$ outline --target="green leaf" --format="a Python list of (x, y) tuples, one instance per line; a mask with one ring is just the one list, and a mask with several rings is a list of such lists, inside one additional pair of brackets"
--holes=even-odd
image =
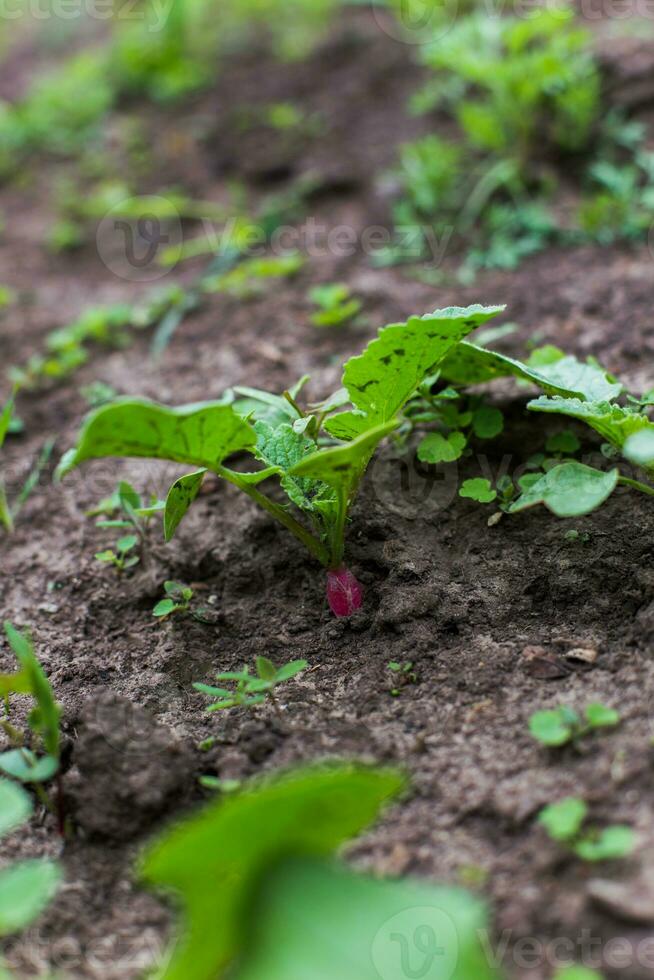
[(4, 443), (7, 434), (9, 430), (13, 414), (14, 406), (14, 399), (12, 396), (4, 406), (0, 414), (0, 449)]
[(584, 860), (593, 862), (626, 857), (632, 852), (635, 846), (635, 835), (633, 829), (627, 826), (616, 825), (604, 829), (597, 838), (589, 837), (578, 842), (574, 848), (575, 853)]
[(276, 673), (275, 680), (279, 683), (292, 678), (304, 670), (308, 667), (308, 661), (301, 659), (292, 661), (279, 668)]
[(539, 815), (538, 820), (545, 828), (553, 840), (565, 842), (570, 840), (577, 836), (587, 815), (588, 808), (584, 801), (579, 799), (570, 797), (556, 803), (551, 804), (543, 809)]
[(12, 532), (14, 525), (13, 516), (7, 498), (5, 488), (0, 478), (0, 522), (7, 532)]
[(319, 450), (306, 457), (290, 471), (292, 476), (308, 476), (322, 481), (349, 494), (364, 472), (372, 454), (379, 443), (398, 426), (399, 422), (396, 418), (363, 432), (363, 433), (345, 445)]
[(451, 432), (447, 437), (437, 432), (430, 432), (422, 439), (417, 449), (417, 456), (420, 461), (430, 463), (451, 462), (460, 458), (466, 446), (466, 436), (461, 432)]
[(24, 782), (45, 782), (53, 778), (59, 767), (58, 758), (48, 755), (37, 757), (31, 750), (24, 748), (17, 748), (0, 753), (0, 770), (6, 775)]
[(572, 738), (573, 730), (564, 712), (560, 709), (539, 711), (533, 714), (529, 721), (529, 729), (533, 737), (543, 745), (555, 747), (567, 744)]
[(203, 468), (178, 478), (169, 489), (166, 499), (164, 515), (164, 533), (165, 541), (169, 542), (173, 537), (179, 525), (199, 493), (207, 470)]
[(307, 457), (316, 452), (316, 444), (303, 434), (296, 431), (287, 422), (274, 429), (265, 421), (257, 421), (254, 427), (257, 434), (257, 443), (254, 452), (259, 460), (282, 471), (281, 485), (292, 502), (301, 509), (311, 511), (315, 509), (316, 500), (332, 496), (332, 492), (323, 482), (291, 475), (294, 467)]
[(34, 731), (41, 736), (45, 748), (48, 754), (58, 758), (60, 738), (59, 725), (61, 710), (56, 701), (49, 681), (34, 653), (31, 639), (27, 631), (19, 632), (10, 622), (5, 621), (4, 628), (11, 647), (15, 654), (29, 683), (29, 691), (36, 702), (39, 713), (33, 712), (30, 716), (30, 724)]
[(244, 386), (235, 386), (233, 392), (241, 397), (233, 402), (233, 408), (243, 418), (266, 422), (274, 428), (283, 423), (291, 423), (298, 418), (298, 413), (288, 400), (282, 396), (258, 389)]
[(162, 617), (170, 615), (177, 607), (176, 603), (173, 599), (167, 598), (158, 602), (153, 609), (153, 616), (158, 617)]
[(571, 455), (578, 451), (581, 445), (576, 435), (569, 430), (554, 434), (547, 439), (545, 448), (548, 453), (558, 453)]
[(139, 539), (137, 535), (133, 534), (129, 534), (117, 539), (116, 544), (116, 548), (119, 554), (122, 555), (132, 550), (137, 544)]
[(99, 561), (107, 563), (114, 562), (117, 557), (114, 551), (110, 549), (101, 552), (95, 553), (94, 558)]
[(585, 717), (589, 726), (594, 729), (617, 726), (620, 722), (620, 714), (615, 710), (599, 703), (594, 703), (585, 708)]
[(556, 466), (543, 475), (533, 486), (523, 492), (519, 498), (507, 508), (510, 513), (516, 513), (538, 504), (543, 504), (553, 513), (560, 518), (586, 515), (598, 507), (611, 495), (617, 485), (619, 474), (617, 468), (607, 472), (603, 472), (575, 461), (570, 461)]
[(548, 394), (594, 401), (611, 400), (621, 393), (622, 385), (609, 379), (606, 371), (594, 365), (584, 364), (573, 357), (559, 356), (552, 362), (530, 365), (513, 358), (485, 349), (464, 341), (448, 356), (441, 368), (441, 375), (446, 380), (459, 385), (469, 385), (482, 383), (511, 375), (536, 385)]
[(623, 446), (622, 451), (625, 458), (636, 465), (650, 469), (654, 469), (654, 427), (647, 427), (626, 438)]
[(35, 859), (22, 862), (0, 872), (0, 935), (8, 935), (25, 927), (37, 917), (50, 901), (56, 892), (61, 880), (61, 872), (53, 861)]
[(211, 802), (200, 812), (169, 830), (146, 851), (142, 872), (148, 883), (176, 892), (186, 911), (186, 932), (178, 942), (171, 960), (162, 971), (161, 980), (210, 980), (222, 974), (232, 959), (249, 945), (251, 924), (242, 911), (260, 877), (281, 855), (292, 854), (318, 858), (328, 857), (343, 843), (361, 831), (374, 820), (383, 804), (405, 787), (403, 777), (392, 771), (376, 771), (347, 764), (311, 768), (257, 783), (243, 791)]
[(343, 381), (356, 411), (334, 416), (326, 421), (325, 429), (338, 438), (351, 438), (372, 425), (386, 422), (396, 416), (426, 377), (433, 373), (450, 351), (470, 332), (502, 311), (505, 307), (484, 307), (476, 305), (466, 308), (455, 307), (436, 311), (421, 317), (412, 317), (404, 323), (392, 324), (381, 329), (377, 338), (370, 343), (361, 355), (351, 358), (344, 368)]
[(487, 927), (486, 907), (478, 898), (460, 889), (434, 886), (412, 881), (377, 880), (325, 863), (300, 859), (283, 861), (267, 875), (250, 906), (245, 911), (250, 934), (245, 957), (234, 975), (234, 980), (377, 980), (381, 977), (421, 976), (426, 980), (490, 980), (496, 975), (485, 957), (479, 937)]
[(256, 668), (259, 678), (266, 681), (273, 681), (276, 677), (277, 669), (274, 663), (269, 659), (259, 655), (256, 659)]
[(254, 429), (235, 412), (232, 406), (217, 402), (170, 408), (143, 400), (126, 399), (101, 408), (91, 414), (82, 429), (76, 449), (62, 459), (57, 473), (60, 477), (86, 459), (112, 456), (129, 456), (164, 459), (214, 469), (231, 454), (252, 447), (256, 441)]
[(483, 405), (476, 409), (473, 415), (472, 425), (474, 433), (478, 438), (485, 439), (491, 439), (502, 433), (504, 426), (504, 417), (501, 411), (497, 408), (485, 405)]
[(7, 780), (0, 778), (0, 838), (21, 825), (27, 820), (32, 812), (32, 803), (30, 797), (22, 788)]
[(484, 478), (473, 478), (463, 482), (459, 490), (459, 496), (466, 498), (472, 499), (481, 503), (489, 503), (493, 501), (497, 498), (497, 492), (493, 489), (489, 480)]
[(621, 451), (629, 438), (643, 431), (654, 432), (654, 423), (639, 412), (605, 402), (583, 402), (578, 399), (554, 398), (541, 397), (528, 403), (528, 410), (567, 415), (584, 422), (596, 431), (608, 442)]

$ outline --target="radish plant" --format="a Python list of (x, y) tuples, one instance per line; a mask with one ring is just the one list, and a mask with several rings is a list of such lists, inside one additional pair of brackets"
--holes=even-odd
[[(170, 541), (199, 492), (208, 470), (240, 489), (293, 534), (327, 570), (327, 600), (336, 616), (349, 616), (362, 605), (362, 588), (345, 563), (345, 535), (349, 514), (368, 465), (379, 443), (399, 426), (405, 406), (425, 380), (434, 375), (444, 360), (469, 333), (504, 309), (477, 305), (466, 308), (449, 308), (385, 327), (363, 352), (345, 363), (342, 390), (308, 411), (298, 405), (301, 384), (281, 396), (248, 388), (236, 388), (219, 401), (169, 408), (150, 401), (126, 398), (92, 412), (84, 425), (76, 447), (63, 456), (58, 472), (63, 475), (87, 459), (120, 456), (157, 458), (186, 464), (195, 468), (175, 481), (168, 493), (164, 513), (164, 537)], [(276, 477), (288, 500), (283, 505), (261, 489), (262, 483)], [(240, 470), (226, 462), (244, 454), (261, 465), (256, 469)]]

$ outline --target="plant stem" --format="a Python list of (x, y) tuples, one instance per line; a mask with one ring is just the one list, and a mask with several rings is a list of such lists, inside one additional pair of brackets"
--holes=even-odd
[(329, 554), (327, 548), (312, 534), (281, 506), (260, 492), (256, 487), (238, 479), (238, 474), (219, 465), (214, 472), (246, 493), (254, 501), (289, 530), (296, 538), (302, 542), (312, 555), (323, 565), (329, 565)]
[(618, 481), (621, 484), (640, 491), (648, 495), (654, 496), (654, 487), (648, 485), (639, 481), (620, 475)]
[(338, 504), (337, 519), (331, 535), (330, 561), (329, 568), (336, 569), (342, 565), (344, 554), (344, 547), (345, 525), (347, 516), (348, 504), (348, 495), (344, 488), (341, 488), (337, 491), (338, 495)]

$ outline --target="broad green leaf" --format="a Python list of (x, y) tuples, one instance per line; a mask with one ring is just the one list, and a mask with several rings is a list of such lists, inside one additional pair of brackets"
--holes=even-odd
[(463, 341), (451, 352), (441, 367), (441, 374), (444, 379), (458, 385), (469, 385), (482, 383), (510, 375), (537, 385), (547, 394), (595, 401), (610, 400), (618, 396), (622, 390), (622, 385), (611, 380), (603, 369), (591, 364), (585, 364), (570, 356), (562, 356), (551, 362), (532, 366), (515, 359)]
[(471, 499), (481, 503), (489, 503), (493, 501), (497, 498), (497, 493), (493, 488), (489, 480), (485, 478), (472, 478), (463, 482), (459, 490), (459, 496)]
[(545, 447), (548, 453), (557, 453), (571, 455), (578, 451), (581, 445), (576, 435), (569, 430), (567, 430), (552, 435), (547, 439)]
[(185, 515), (197, 497), (207, 470), (202, 468), (179, 478), (173, 483), (168, 492), (166, 499), (164, 515), (164, 536), (167, 543), (171, 540)]
[(176, 608), (175, 600), (168, 598), (159, 601), (153, 609), (153, 615), (156, 617), (163, 617), (171, 614)]
[(643, 428), (632, 435), (628, 436), (623, 445), (622, 451), (625, 458), (636, 465), (654, 470), (654, 426)]
[(256, 665), (257, 673), (262, 680), (271, 681), (275, 679), (277, 673), (277, 669), (274, 663), (269, 659), (260, 655), (256, 659)]
[(420, 442), (417, 449), (417, 456), (420, 461), (428, 463), (451, 462), (460, 458), (466, 446), (466, 438), (463, 433), (456, 431), (446, 436), (438, 432), (430, 432)]
[(496, 407), (486, 405), (482, 405), (474, 411), (472, 422), (474, 434), (481, 439), (490, 439), (494, 438), (502, 432), (504, 427), (504, 417), (502, 412)]
[(407, 880), (377, 880), (325, 863), (298, 859), (283, 861), (266, 876), (246, 913), (251, 928), (246, 954), (233, 980), (378, 980), (382, 977), (397, 978), (420, 977), (424, 980), (487, 980), (496, 976), (483, 951), (479, 936), (488, 927), (485, 903), (462, 889), (435, 886)]
[(569, 742), (572, 737), (572, 729), (565, 716), (560, 709), (539, 711), (533, 714), (529, 721), (529, 729), (532, 736), (544, 745), (556, 747), (561, 746)]
[(23, 782), (34, 782), (41, 783), (52, 779), (59, 767), (58, 759), (50, 755), (38, 757), (30, 750), (25, 748), (19, 748), (0, 753), (0, 770), (6, 775), (17, 779)]
[(57, 891), (61, 878), (61, 873), (57, 865), (49, 860), (34, 859), (21, 862), (0, 872), (0, 935), (8, 935), (25, 927), (36, 918), (47, 905)]
[(531, 410), (564, 415), (575, 418), (587, 424), (596, 431), (608, 442), (621, 451), (630, 437), (642, 432), (654, 432), (654, 424), (648, 418), (636, 411), (609, 404), (608, 402), (584, 402), (578, 399), (541, 397), (528, 403), (527, 407)]
[(585, 708), (585, 717), (589, 726), (595, 729), (609, 727), (616, 727), (620, 722), (620, 715), (616, 710), (599, 703), (594, 703)]
[(538, 818), (539, 823), (543, 825), (551, 838), (557, 841), (568, 841), (577, 836), (585, 820), (588, 810), (586, 803), (582, 800), (570, 797), (556, 803), (550, 804), (541, 811)]
[(282, 396), (255, 388), (238, 386), (232, 389), (235, 394), (241, 396), (232, 403), (235, 411), (243, 418), (266, 422), (274, 428), (283, 423), (291, 423), (298, 418), (298, 413), (288, 400)]
[(507, 508), (510, 513), (516, 513), (538, 504), (543, 504), (553, 513), (560, 518), (580, 516), (590, 513), (602, 504), (613, 492), (618, 482), (619, 473), (617, 469), (604, 472), (575, 461), (570, 461), (554, 467), (545, 474), (532, 486), (523, 492), (519, 498)]
[(595, 838), (590, 836), (578, 842), (574, 848), (575, 853), (583, 859), (592, 862), (626, 857), (633, 851), (635, 844), (635, 835), (632, 827), (616, 825), (605, 829)]
[(281, 682), (290, 679), (308, 667), (308, 661), (301, 659), (292, 661), (279, 668), (276, 672), (275, 678), (277, 682)]
[(224, 800), (220, 798), (167, 832), (146, 851), (142, 873), (149, 883), (175, 892), (185, 907), (186, 931), (177, 944), (171, 959), (160, 974), (161, 980), (212, 980), (222, 974), (234, 957), (249, 945), (251, 924), (243, 909), (262, 873), (268, 870), (280, 857), (289, 855), (320, 858), (329, 857), (341, 844), (365, 829), (376, 817), (381, 807), (404, 787), (403, 777), (393, 771), (377, 771), (347, 764), (311, 768), (260, 782)]
[(32, 811), (32, 803), (30, 797), (22, 788), (7, 780), (0, 778), (0, 837), (4, 836), (11, 831), (23, 824), (28, 818)]
[(31, 690), (29, 674), (24, 670), (11, 674), (0, 674), (0, 698), (4, 698), (13, 693), (18, 694), (29, 694)]
[(326, 421), (325, 429), (338, 438), (350, 438), (374, 424), (386, 422), (395, 417), (426, 377), (433, 373), (450, 351), (469, 333), (488, 320), (503, 311), (504, 307), (484, 307), (476, 305), (466, 308), (452, 307), (419, 317), (412, 317), (404, 323), (392, 324), (381, 329), (377, 338), (368, 345), (361, 355), (351, 358), (344, 368), (343, 382), (356, 411), (334, 416)]
[(314, 479), (294, 476), (294, 468), (304, 459), (316, 452), (316, 444), (305, 435), (296, 431), (290, 424), (284, 423), (274, 428), (265, 421), (257, 421), (254, 426), (257, 436), (257, 444), (253, 451), (258, 459), (270, 466), (279, 467), (283, 474), (280, 481), (283, 488), (291, 501), (301, 509), (309, 511), (315, 509), (315, 500), (331, 496), (332, 492), (325, 483)]
[(86, 459), (113, 456), (129, 456), (164, 459), (214, 469), (231, 454), (252, 447), (256, 441), (254, 429), (235, 412), (232, 406), (217, 401), (174, 408), (169, 408), (146, 400), (126, 399), (98, 409), (85, 422), (76, 448), (62, 459), (58, 472), (60, 477)]
[(347, 493), (355, 486), (364, 472), (372, 454), (379, 443), (398, 426), (399, 422), (396, 418), (370, 429), (344, 445), (320, 450), (306, 457), (291, 470), (292, 476), (313, 477)]

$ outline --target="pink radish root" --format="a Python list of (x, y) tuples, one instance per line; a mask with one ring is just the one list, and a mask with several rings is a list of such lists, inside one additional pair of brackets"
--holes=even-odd
[(329, 605), (333, 613), (339, 618), (348, 617), (361, 608), (363, 601), (363, 591), (360, 584), (350, 570), (343, 566), (337, 569), (328, 571), (326, 592)]

